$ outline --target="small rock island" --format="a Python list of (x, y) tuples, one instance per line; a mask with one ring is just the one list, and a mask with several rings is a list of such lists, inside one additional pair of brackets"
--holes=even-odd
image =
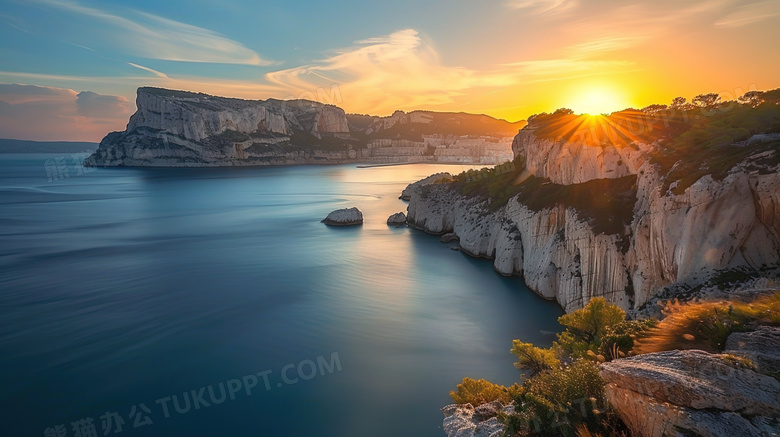
[(344, 226), (363, 225), (363, 216), (361, 211), (355, 207), (350, 208), (346, 208), (333, 211), (321, 222), (331, 226)]

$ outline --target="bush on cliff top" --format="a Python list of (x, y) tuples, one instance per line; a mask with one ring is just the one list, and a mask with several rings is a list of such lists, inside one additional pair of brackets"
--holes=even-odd
[(495, 401), (499, 401), (504, 404), (511, 402), (515, 396), (517, 396), (521, 389), (516, 383), (510, 387), (494, 384), (484, 379), (476, 380), (469, 378), (464, 378), (461, 384), (458, 384), (456, 391), (451, 391), (450, 395), (454, 402), (458, 404), (471, 404), (474, 406)]

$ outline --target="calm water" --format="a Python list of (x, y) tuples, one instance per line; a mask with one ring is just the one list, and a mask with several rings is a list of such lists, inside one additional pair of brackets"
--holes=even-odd
[[(63, 424), (68, 436), (76, 435), (70, 422), (92, 419), (99, 436), (107, 424), (109, 435), (408, 436), (442, 436), (440, 407), (451, 402), (448, 393), (465, 376), (482, 377), (508, 385), (519, 378), (509, 351), (513, 337), (549, 345), (561, 309), (531, 293), (520, 279), (499, 277), (489, 261), (472, 259), (418, 230), (387, 228), (386, 217), (407, 207), (397, 197), (406, 184), (440, 170), (459, 172), (462, 168), (426, 165), (361, 169), (350, 166), (237, 169), (100, 169), (79, 177), (68, 161), (70, 179), (48, 182), (44, 161), (52, 155), (0, 155), (0, 403), (0, 435), (41, 436), (47, 428)], [(367, 220), (363, 227), (331, 228), (318, 222), (333, 209), (357, 205)]]

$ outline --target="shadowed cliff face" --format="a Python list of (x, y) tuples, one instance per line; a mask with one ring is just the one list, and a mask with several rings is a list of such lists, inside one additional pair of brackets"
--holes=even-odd
[[(455, 232), (465, 253), (494, 259), (494, 269), (505, 275), (523, 275), (528, 286), (546, 298), (557, 300), (567, 312), (580, 308), (599, 295), (627, 310), (639, 308), (670, 284), (697, 284), (715, 271), (738, 268), (756, 271), (780, 263), (780, 138), (760, 133), (744, 141), (703, 148), (684, 157), (709, 170), (690, 178), (690, 173), (680, 174), (674, 169), (681, 164), (666, 164), (657, 158), (667, 143), (591, 144), (587, 140), (538, 137), (539, 127), (532, 125), (518, 133), (512, 146), (520, 167), (514, 177), (501, 176), (513, 182), (515, 194), (506, 204), (495, 208), (496, 197), (486, 194), (499, 179), (484, 181), (485, 190), (465, 190), (459, 183), (418, 186), (411, 189), (408, 222), (431, 233)], [(624, 192), (629, 177), (635, 180), (631, 193)], [(727, 170), (715, 165), (727, 161)], [(602, 192), (591, 189), (595, 183)], [(590, 207), (605, 204), (606, 208)]]
[(137, 110), (130, 119), (126, 131), (109, 133), (85, 164), (95, 166), (217, 166), (272, 165), (358, 162), (397, 163), (409, 162), (497, 164), (511, 158), (511, 139), (521, 125), (480, 115), (417, 111), (407, 114), (400, 111), (388, 117), (349, 115), (336, 106), (307, 100), (282, 101), (273, 99), (253, 101), (212, 96), (203, 94), (154, 88), (139, 88), (137, 96)]

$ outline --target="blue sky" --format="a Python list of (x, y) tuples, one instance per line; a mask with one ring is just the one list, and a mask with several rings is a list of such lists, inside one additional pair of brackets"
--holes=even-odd
[[(160, 86), (244, 98), (314, 98), (339, 105), (348, 111), (386, 115), (397, 109), (423, 109), (485, 113), (514, 121), (536, 112), (568, 106), (580, 111), (617, 110), (710, 91), (731, 93), (779, 87), (780, 3), (776, 1), (694, 0), (621, 1), (605, 0), (532, 0), (421, 2), (302, 1), (270, 2), (192, 0), (184, 2), (57, 0), (2, 1), (0, 18), (0, 137), (99, 140), (106, 131), (121, 129), (134, 109), (135, 89), (140, 86)], [(24, 122), (32, 117), (47, 121), (46, 127)]]

